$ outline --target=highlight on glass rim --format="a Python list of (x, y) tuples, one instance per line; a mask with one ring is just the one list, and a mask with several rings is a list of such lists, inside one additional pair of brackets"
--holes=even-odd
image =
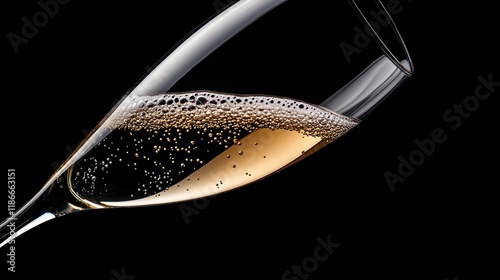
[[(364, 65), (345, 84), (327, 96), (321, 104), (314, 104), (305, 100), (275, 95), (230, 93), (196, 89), (184, 92), (170, 92), (171, 87), (195, 66), (232, 37), (272, 10), (280, 7), (287, 0), (241, 0), (216, 14), (181, 42), (168, 54), (120, 100), (41, 188), (39, 192), (0, 225), (1, 234), (0, 247), (7, 245), (16, 237), (49, 220), (80, 211), (121, 207), (138, 207), (180, 202), (231, 191), (266, 178), (320, 150), (354, 128), (361, 122), (413, 74), (413, 65), (405, 45), (394, 22), (380, 1), (343, 1), (341, 7), (352, 12), (353, 17), (376, 44), (377, 56), (359, 61)], [(9, 225), (14, 220), (17, 230), (12, 234)]]

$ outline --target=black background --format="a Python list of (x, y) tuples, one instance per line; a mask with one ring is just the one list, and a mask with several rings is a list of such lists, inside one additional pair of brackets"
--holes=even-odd
[[(8, 273), (6, 261), (2, 261), (1, 270), (11, 279), (26, 277), (57, 279), (115, 279), (114, 271), (141, 279), (281, 279), (284, 272), (313, 254), (320, 238), (341, 244), (307, 279), (484, 279), (494, 267), (492, 258), (497, 199), (492, 192), (497, 188), (498, 150), (494, 110), (498, 105), (497, 89), (454, 128), (442, 117), (446, 111), (472, 98), (479, 83), (478, 76), (500, 81), (498, 69), (498, 30), (493, 6), (477, 1), (466, 4), (399, 0), (403, 11), (393, 16), (405, 41), (415, 65), (415, 74), (386, 102), (356, 128), (319, 152), (281, 172), (255, 184), (210, 198), (208, 204), (186, 224), (176, 204), (142, 208), (81, 212), (50, 221), (19, 237), (16, 242), (16, 274)], [(187, 34), (216, 12), (213, 0), (120, 2), (72, 1), (59, 7), (59, 12), (15, 53), (7, 37), (8, 32), (20, 33), (23, 15), (28, 18), (41, 9), (36, 0), (4, 3), (2, 17), (4, 130), (3, 137), (4, 165), (16, 169), (16, 201), (19, 205), (33, 196), (68, 154), (150, 67)], [(332, 13), (325, 4), (314, 1), (290, 1), (226, 47), (208, 58), (175, 86), (175, 91), (205, 89), (241, 93), (259, 93), (306, 97), (315, 102), (321, 101), (332, 77), (328, 69), (337, 67), (318, 60), (323, 54), (340, 51), (336, 45), (331, 45), (312, 29), (301, 28), (315, 23), (326, 24)], [(386, 171), (397, 173), (400, 155), (406, 158), (416, 149), (415, 140), (429, 138), (435, 128), (445, 130), (447, 137), (405, 181), (390, 188), (384, 177)], [(301, 14), (292, 22), (283, 20), (289, 14)], [(2, 247), (1, 259), (6, 260), (8, 251)], [(352, 33), (352, 27), (341, 26)]]

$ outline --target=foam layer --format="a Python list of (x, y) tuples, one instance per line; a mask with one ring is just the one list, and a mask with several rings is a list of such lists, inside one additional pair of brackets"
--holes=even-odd
[(332, 140), (343, 134), (356, 125), (357, 121), (333, 112), (321, 107), (296, 100), (287, 98), (259, 95), (250, 96), (229, 94), (213, 92), (189, 92), (185, 93), (171, 93), (137, 98), (119, 110), (116, 117), (112, 119), (110, 125), (112, 129), (124, 129), (133, 131), (142, 130), (152, 131), (171, 128), (189, 129), (220, 128), (224, 130), (236, 126), (249, 131), (260, 128), (279, 129), (298, 131), (309, 136)]

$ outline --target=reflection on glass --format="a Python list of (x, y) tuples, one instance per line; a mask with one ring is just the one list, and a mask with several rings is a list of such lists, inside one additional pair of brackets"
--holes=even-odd
[[(412, 63), (397, 30), (385, 9), (378, 1), (365, 1), (361, 4), (357, 1), (348, 1), (350, 8), (357, 13), (365, 29), (377, 43), (378, 54), (372, 59), (363, 59), (364, 66), (334, 93), (319, 105), (287, 97), (264, 95), (246, 95), (209, 91), (169, 92), (171, 87), (205, 57), (252, 22), (286, 1), (254, 0), (241, 0), (209, 21), (189, 37), (164, 59), (121, 100), (96, 127), (57, 171), (35, 197), (27, 203), (13, 216), (0, 225), (3, 234), (1, 247), (9, 242), (10, 235), (5, 232), (10, 221), (16, 218), (17, 236), (48, 220), (82, 210), (153, 205), (178, 202), (216, 194), (250, 184), (301, 160), (330, 143), (356, 126), (413, 72)], [(373, 24), (372, 15), (381, 16), (391, 32), (378, 30)]]

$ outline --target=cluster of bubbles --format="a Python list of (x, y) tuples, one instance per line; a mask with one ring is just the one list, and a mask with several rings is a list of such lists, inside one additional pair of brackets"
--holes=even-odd
[(256, 95), (248, 96), (205, 91), (201, 92), (169, 93), (158, 95), (137, 97), (127, 105), (123, 107), (111, 121), (112, 128), (131, 130), (146, 130), (151, 131), (175, 127), (181, 129), (198, 129), (219, 128), (223, 130), (233, 129), (237, 127), (250, 131), (259, 128), (280, 129), (299, 132), (309, 136), (319, 137), (326, 140), (333, 140), (346, 132), (356, 125), (357, 121), (324, 108), (294, 99), (264, 95)]
[[(112, 131), (109, 135), (96, 145), (91, 152), (80, 160), (73, 170), (73, 188), (81, 197), (120, 197), (127, 196), (131, 199), (153, 195), (166, 190), (202, 166), (212, 158), (233, 145), (241, 145), (240, 139), (258, 129), (265, 128), (273, 130), (282, 129), (320, 138), (325, 141), (334, 140), (355, 126), (358, 122), (320, 107), (296, 100), (270, 96), (248, 96), (211, 92), (188, 92), (186, 93), (170, 93), (151, 96), (137, 97), (119, 107), (107, 124)], [(131, 182), (119, 181), (129, 177)], [(120, 186), (132, 184), (131, 188)]]

